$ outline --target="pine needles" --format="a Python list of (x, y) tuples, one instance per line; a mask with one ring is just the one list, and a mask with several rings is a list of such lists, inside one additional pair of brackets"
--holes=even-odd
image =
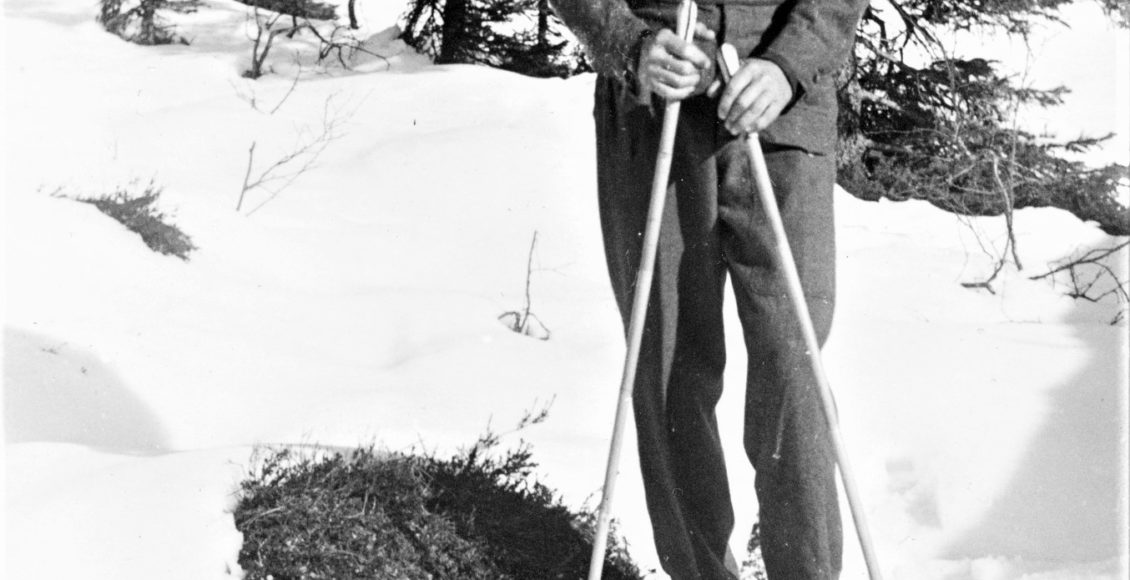
[[(244, 483), (234, 520), (246, 539), (239, 558), (248, 580), (301, 578), (368, 579), (571, 579), (585, 577), (591, 545), (592, 515), (573, 512), (547, 487), (534, 480), (532, 455), (527, 445), (502, 453), (493, 452), (499, 438), (488, 432), (469, 449), (445, 460), (431, 455), (379, 454), (368, 448), (319, 458), (286, 449), (270, 453)], [(629, 559), (621, 543), (615, 543), (606, 563), (606, 579), (641, 579), (641, 573)]]

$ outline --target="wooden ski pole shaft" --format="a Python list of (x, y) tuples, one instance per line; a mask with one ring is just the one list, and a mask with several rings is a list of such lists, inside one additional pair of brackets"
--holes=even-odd
[[(661, 224), (666, 198), (680, 108), (680, 101), (669, 101), (665, 107), (658, 155), (651, 190), (651, 195), (643, 240), (643, 250), (634, 290), (633, 303), (629, 324), (627, 350), (620, 388), (597, 522), (590, 562), (588, 580), (600, 580), (612, 517), (611, 507), (618, 473), (627, 413), (630, 407), (653, 278)], [(676, 28), (681, 37), (688, 42), (693, 40), (694, 28), (697, 17), (697, 8), (693, 0), (683, 0), (680, 6)]]
[[(866, 515), (840, 430), (833, 396), (823, 363), (819, 344), (812, 322), (796, 265), (786, 234), (758, 135), (751, 133), (745, 136), (757, 191), (777, 243), (777, 259), (786, 282), (787, 290), (801, 328), (807, 351), (817, 383), (819, 399), (827, 422), (834, 454), (870, 579), (881, 580), (882, 576), (874, 548)], [(740, 65), (736, 51), (732, 45), (725, 44), (720, 48), (722, 76), (727, 82)]]

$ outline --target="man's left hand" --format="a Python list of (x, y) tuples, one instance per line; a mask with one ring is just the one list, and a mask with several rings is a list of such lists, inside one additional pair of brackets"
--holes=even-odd
[(786, 76), (777, 64), (767, 60), (753, 58), (745, 62), (733, 76), (723, 92), (718, 109), (718, 117), (722, 120), (729, 131), (734, 134), (752, 133), (764, 130), (774, 122), (793, 97), (793, 90)]

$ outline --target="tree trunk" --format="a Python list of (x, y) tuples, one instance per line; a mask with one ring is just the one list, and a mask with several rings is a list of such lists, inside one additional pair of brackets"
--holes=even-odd
[(358, 22), (355, 9), (355, 0), (349, 0), (347, 5), (348, 9), (348, 13), (350, 28), (355, 30), (360, 28)]
[(537, 40), (537, 47), (544, 48), (548, 43), (549, 19), (550, 8), (548, 0), (538, 0), (538, 17)]
[(419, 25), (419, 21), (425, 8), (429, 8), (434, 12), (434, 8), (427, 0), (414, 0), (410, 13), (405, 21), (405, 26), (401, 34), (401, 38), (414, 46), (416, 41), (418, 40), (416, 36)]
[(147, 2), (143, 0), (139, 5), (140, 15), (140, 29), (138, 37), (142, 44), (157, 44), (157, 27), (155, 21), (155, 12), (158, 2), (151, 0)]
[(441, 49), (436, 62), (440, 64), (455, 63), (460, 51), (462, 40), (468, 25), (467, 21), (469, 2), (472, 0), (446, 0), (443, 11), (443, 19)]

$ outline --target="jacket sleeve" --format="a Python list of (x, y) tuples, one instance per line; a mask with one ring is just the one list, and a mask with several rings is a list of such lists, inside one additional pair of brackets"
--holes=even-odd
[(777, 64), (794, 85), (794, 93), (797, 88), (807, 89), (822, 76), (832, 74), (845, 60), (853, 44), (856, 28), (870, 0), (797, 0), (784, 26), (759, 57)]
[(633, 14), (624, 0), (550, 0), (557, 14), (578, 38), (584, 46), (594, 68), (598, 73), (622, 80), (634, 66), (642, 33), (650, 28), (645, 22)]

